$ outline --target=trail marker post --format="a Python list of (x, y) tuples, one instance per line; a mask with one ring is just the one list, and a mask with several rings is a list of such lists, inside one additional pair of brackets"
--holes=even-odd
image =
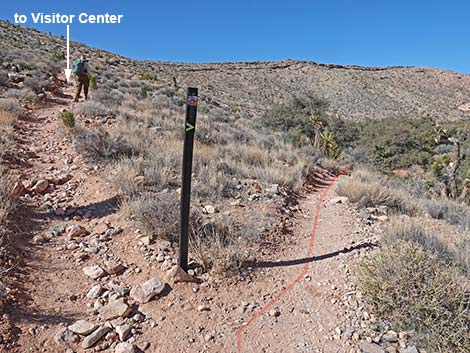
[(198, 97), (198, 89), (189, 87), (187, 93), (186, 109), (185, 132), (183, 158), (182, 180), (181, 201), (181, 209), (179, 245), (179, 253), (178, 264), (183, 270), (188, 271), (188, 257), (189, 235), (190, 205), (193, 151), (195, 128), (196, 124)]

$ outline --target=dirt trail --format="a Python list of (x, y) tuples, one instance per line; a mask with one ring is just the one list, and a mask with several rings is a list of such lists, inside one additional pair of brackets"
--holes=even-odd
[[(286, 287), (302, 270), (306, 263), (310, 263), (308, 275), (247, 329), (242, 336), (242, 352), (355, 352), (355, 344), (343, 337), (348, 324), (347, 309), (339, 304), (339, 299), (353, 295), (348, 262), (368, 245), (363, 244), (369, 232), (350, 205), (329, 202), (334, 195), (334, 188), (321, 207), (321, 212), (313, 250), (313, 258), (306, 258), (308, 244), (311, 236), (315, 208), (322, 190), (313, 193), (302, 201), (293, 234), (279, 240), (283, 245), (277, 253), (259, 255), (253, 276), (243, 280), (233, 278), (201, 284), (176, 284), (164, 297), (133, 308), (135, 329), (133, 342), (142, 349), (148, 346), (147, 352), (237, 352), (236, 332), (272, 298)], [(38, 179), (71, 174), (72, 179), (43, 195), (24, 199), (25, 206), (33, 211), (25, 222), (28, 231), (24, 246), (29, 255), (25, 262), (22, 284), (25, 296), (14, 311), (18, 344), (11, 352), (85, 352), (75, 344), (66, 345), (55, 343), (54, 336), (61, 327), (82, 319), (101, 323), (89, 309), (91, 300), (85, 296), (95, 283), (105, 284), (112, 278), (131, 286), (163, 274), (159, 266), (146, 261), (138, 246), (133, 229), (120, 218), (112, 189), (107, 181), (104, 171), (86, 164), (74, 150), (61, 127), (60, 111), (71, 108), (71, 88), (65, 88), (63, 98), (58, 98), (48, 107), (35, 112), (32, 119), (21, 124), (26, 131), (24, 145), (37, 155), (31, 168), (25, 171), (25, 179)], [(80, 224), (101, 241), (103, 229), (124, 229), (119, 233), (101, 242), (95, 250), (90, 244), (90, 236), (84, 237), (83, 242), (89, 251), (86, 256), (69, 248), (64, 235), (40, 241), (49, 237), (52, 227), (67, 227), (74, 224)], [(99, 282), (86, 277), (82, 271), (83, 267), (102, 263), (102, 257), (124, 263), (128, 270)], [(58, 203), (71, 209), (69, 217), (52, 215), (44, 206), (47, 202)], [(99, 349), (110, 352), (115, 350), (101, 344)]]

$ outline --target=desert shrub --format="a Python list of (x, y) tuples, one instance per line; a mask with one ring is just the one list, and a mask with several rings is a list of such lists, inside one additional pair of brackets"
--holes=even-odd
[(245, 260), (249, 257), (250, 249), (246, 243), (247, 239), (242, 236), (243, 231), (242, 228), (234, 224), (232, 220), (224, 219), (206, 221), (196, 215), (191, 228), (190, 249), (191, 254), (199, 264), (201, 264), (206, 271), (211, 271), (215, 274), (222, 275), (236, 271), (242, 266)]
[(420, 345), (434, 352), (466, 352), (470, 346), (470, 307), (468, 293), (465, 283), (460, 276), (458, 270), (447, 263), (439, 259), (439, 256), (425, 251), (416, 244), (404, 242), (398, 242), (393, 245), (384, 247), (381, 251), (375, 252), (366, 259), (360, 268), (360, 288), (370, 310), (379, 317), (390, 322), (397, 329), (414, 332), (414, 339), (418, 341)]
[(10, 127), (15, 123), (17, 115), (15, 113), (8, 111), (4, 110), (0, 110), (0, 127), (2, 130)]
[(148, 89), (146, 85), (142, 85), (141, 87), (141, 91), (140, 96), (144, 99), (148, 97)]
[(410, 221), (396, 220), (387, 227), (382, 239), (383, 243), (388, 245), (392, 245), (398, 242), (405, 242), (412, 243), (419, 246), (424, 250), (432, 253), (448, 260), (448, 261), (452, 261), (452, 255), (451, 251), (447, 245), (421, 225), (411, 219)]
[(97, 87), (97, 80), (96, 76), (92, 75), (91, 74), (89, 83), (90, 89), (91, 91), (95, 91)]
[(456, 240), (455, 249), (455, 261), (467, 277), (470, 278), (470, 233), (461, 233)]
[(179, 227), (179, 200), (178, 195), (174, 192), (164, 193), (152, 194), (152, 196), (141, 200), (136, 207), (135, 215), (135, 219), (139, 227), (147, 234), (152, 237), (170, 240), (173, 241), (177, 239)]
[(429, 119), (396, 118), (394, 119), (374, 120), (357, 123), (352, 123), (348, 122), (347, 126), (343, 126), (343, 121), (335, 126), (335, 132), (340, 136), (336, 136), (342, 146), (354, 148), (359, 147), (366, 150), (370, 163), (378, 169), (382, 171), (387, 171), (419, 165), (426, 166), (430, 163), (434, 154), (435, 142), (431, 133), (434, 122)]
[(0, 110), (16, 114), (17, 115), (22, 115), (23, 113), (23, 109), (21, 105), (19, 104), (17, 100), (9, 98), (0, 98)]
[(93, 117), (106, 115), (108, 114), (108, 110), (104, 105), (99, 102), (89, 100), (91, 101), (86, 101), (79, 104), (76, 109), (76, 112), (80, 115), (87, 117)]
[(62, 120), (65, 127), (70, 128), (74, 128), (75, 126), (75, 120), (73, 112), (65, 110), (61, 113)]
[(8, 216), (13, 209), (14, 204), (10, 190), (11, 185), (10, 185), (8, 177), (8, 173), (4, 167), (0, 167), (1, 176), (0, 177), (0, 241), (1, 239), (1, 235), (5, 233), (5, 229)]
[(193, 191), (196, 197), (200, 199), (215, 201), (221, 198), (227, 198), (232, 197), (237, 183), (233, 181), (233, 177), (231, 175), (227, 174), (225, 170), (218, 170), (212, 166), (203, 166), (199, 168), (194, 180)]
[(142, 80), (151, 81), (155, 81), (157, 78), (155, 74), (151, 72), (147, 72), (149, 71), (142, 73), (141, 78)]
[(463, 205), (451, 200), (441, 199), (422, 199), (420, 202), (422, 206), (428, 213), (432, 218), (437, 219), (441, 219), (445, 220), (451, 224), (460, 226), (465, 230), (470, 230), (470, 207)]
[(31, 77), (29, 77), (25, 78), (24, 83), (25, 87), (30, 89), (37, 94), (38, 93), (40, 93), (49, 88), (50, 85), (48, 80), (45, 80), (39, 77), (35, 76)]
[(384, 205), (396, 213), (408, 214), (411, 215), (415, 214), (418, 208), (414, 200), (404, 190), (392, 189), (386, 185), (386, 182), (382, 180), (377, 176), (364, 170), (359, 170), (353, 173), (351, 177), (342, 179), (337, 188), (337, 193), (341, 196), (347, 197), (351, 202), (359, 204), (362, 207), (375, 207)]
[(100, 129), (92, 131), (78, 129), (74, 135), (74, 145), (77, 151), (85, 155), (85, 157), (95, 160), (99, 160), (103, 161), (110, 160), (116, 160), (125, 157), (130, 157), (139, 153), (134, 147), (130, 145), (122, 135), (112, 136), (104, 129)]
[(37, 94), (32, 91), (32, 90), (28, 88), (24, 88), (22, 89), (11, 89), (6, 92), (6, 97), (9, 98), (13, 98), (21, 102), (27, 103), (31, 103), (35, 102), (38, 98)]
[(8, 73), (6, 71), (0, 70), (0, 86), (7, 86), (9, 81)]
[(18, 117), (13, 113), (1, 110), (0, 111), (0, 154), (5, 151), (12, 149), (13, 145), (13, 125)]

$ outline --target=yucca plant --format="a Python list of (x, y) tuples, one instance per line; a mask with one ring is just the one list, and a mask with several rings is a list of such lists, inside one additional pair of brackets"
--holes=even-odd
[(62, 120), (65, 127), (70, 128), (70, 129), (75, 127), (75, 118), (73, 112), (66, 110), (65, 109), (62, 113)]

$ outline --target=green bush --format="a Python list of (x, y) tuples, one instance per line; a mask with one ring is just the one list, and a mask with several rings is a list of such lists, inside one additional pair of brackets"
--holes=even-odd
[(151, 81), (155, 81), (157, 78), (155, 74), (151, 72), (147, 72), (149, 71), (142, 73), (141, 78), (142, 80)]
[(148, 90), (147, 86), (143, 85), (141, 87), (141, 98), (145, 99), (146, 98), (148, 97)]
[(95, 91), (97, 88), (97, 80), (96, 76), (92, 75), (90, 77), (90, 89), (91, 91)]
[(75, 118), (73, 112), (65, 110), (64, 110), (61, 115), (64, 126), (68, 128), (74, 128), (75, 126)]
[(431, 352), (467, 352), (470, 345), (470, 308), (468, 292), (465, 283), (460, 276), (458, 270), (442, 260), (438, 256), (425, 251), (418, 245), (405, 242), (398, 242), (393, 245), (385, 247), (380, 251), (374, 253), (360, 266), (360, 288), (368, 304), (369, 310), (379, 317), (390, 322), (393, 326), (400, 330), (413, 331), (415, 340)]

